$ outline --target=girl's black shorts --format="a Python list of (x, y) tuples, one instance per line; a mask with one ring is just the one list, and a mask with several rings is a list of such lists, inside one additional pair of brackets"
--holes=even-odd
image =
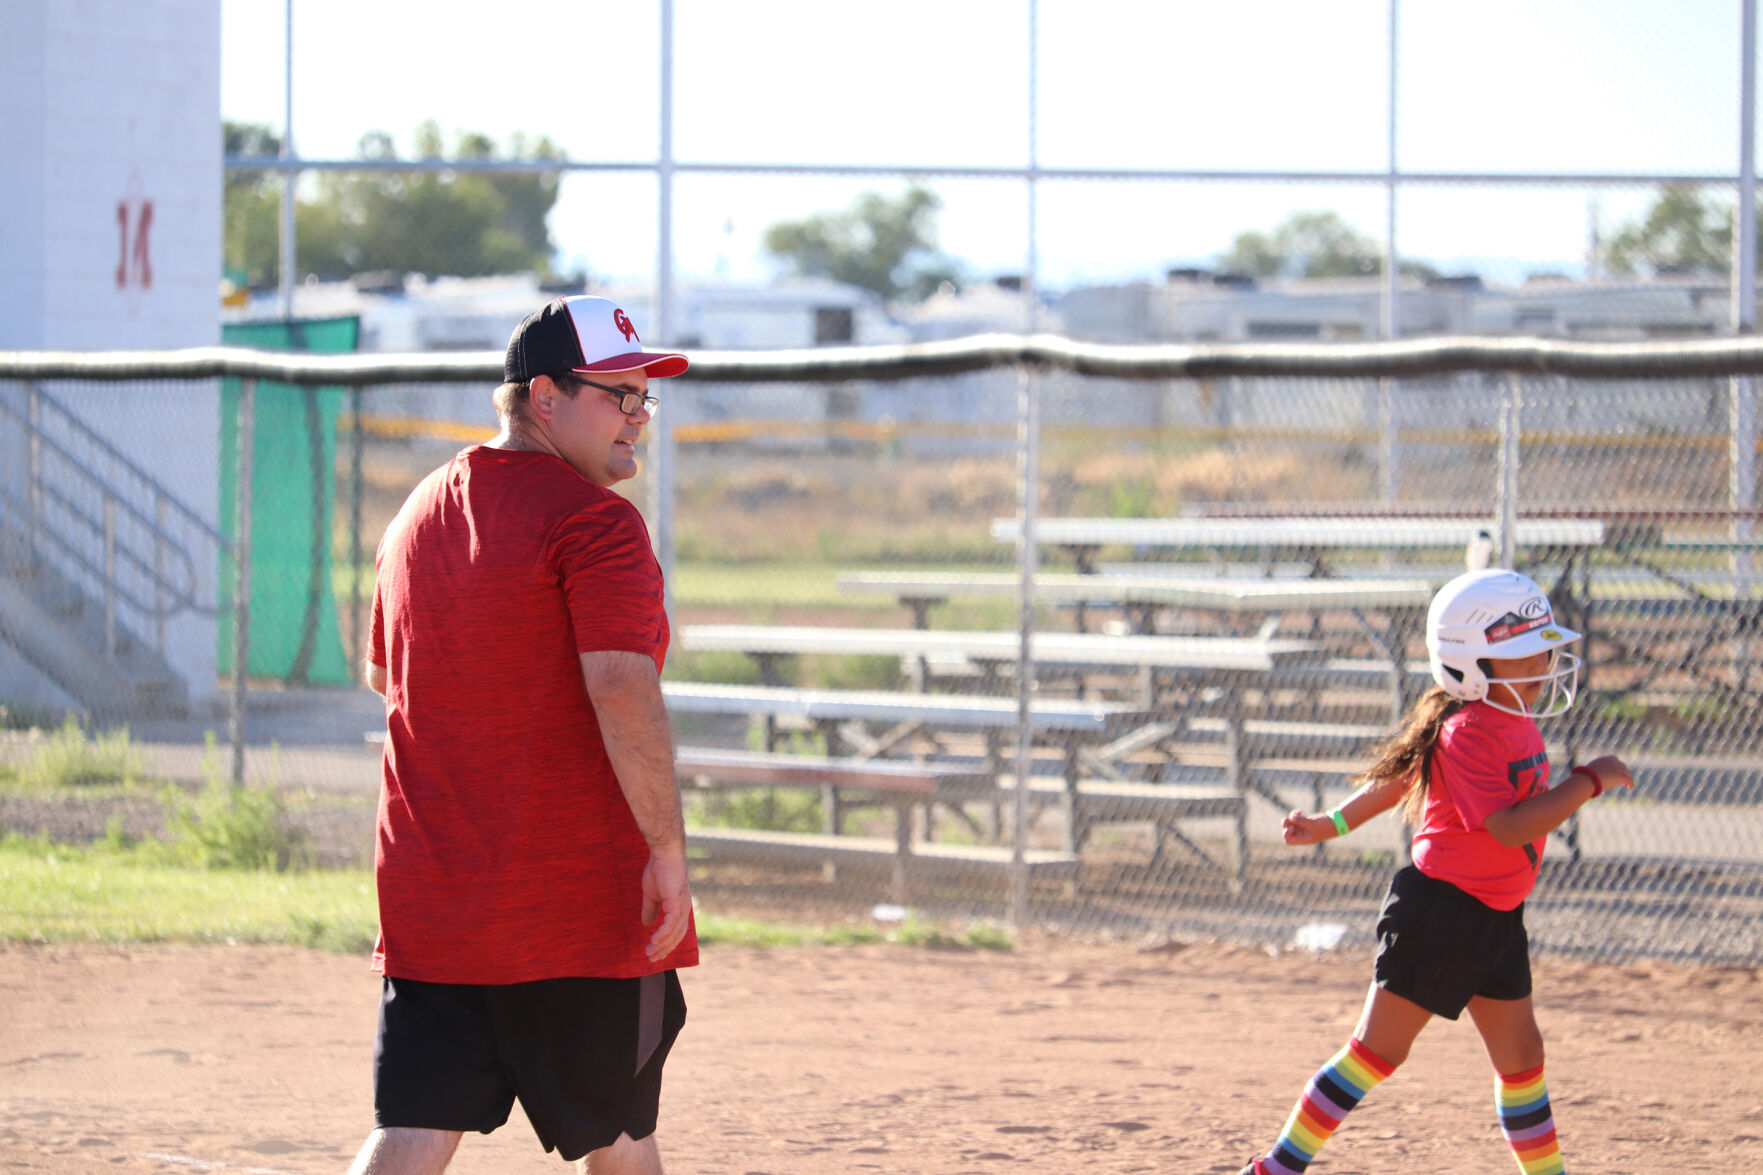
[(639, 1140), (655, 1131), (663, 1066), (687, 1013), (677, 973), (670, 971), (637, 979), (561, 978), (507, 985), (448, 985), (388, 977), (384, 980), (374, 1055), (375, 1125), (488, 1133), (504, 1123), (517, 1096), (543, 1147), (571, 1161), (615, 1142), (622, 1133)]
[(1395, 873), (1383, 903), (1376, 929), (1379, 945), (1374, 972), (1377, 985), (1440, 1016), (1456, 1020), (1472, 997), (1515, 1001), (1531, 995), (1532, 983), (1522, 905), (1510, 911), (1496, 910), (1451, 884), (1428, 876), (1410, 864)]

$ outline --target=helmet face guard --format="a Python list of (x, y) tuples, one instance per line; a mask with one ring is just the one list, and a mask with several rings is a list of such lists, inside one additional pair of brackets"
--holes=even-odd
[[(1580, 634), (1555, 623), (1551, 606), (1542, 589), (1526, 576), (1511, 571), (1492, 569), (1463, 575), (1445, 585), (1434, 598), (1427, 617), (1426, 640), (1433, 679), (1447, 694), (1462, 701), (1480, 701), (1505, 712), (1535, 719), (1555, 717), (1568, 711), (1575, 701), (1582, 660), (1561, 647), (1580, 638)], [(1484, 667), (1490, 661), (1527, 659), (1545, 651), (1550, 655), (1546, 671), (1531, 676), (1491, 677)], [(1528, 706), (1513, 692), (1494, 689), (1499, 681), (1515, 686), (1535, 682), (1546, 683), (1534, 704)]]
[[(1512, 714), (1538, 719), (1557, 717), (1567, 712), (1575, 702), (1582, 660), (1578, 655), (1560, 650), (1550, 652), (1548, 668), (1543, 674), (1508, 677), (1486, 677), (1485, 694), (1479, 699), (1491, 707)], [(1503, 684), (1516, 686), (1533, 682), (1546, 683), (1533, 706), (1528, 706), (1514, 693), (1497, 689)], [(1498, 699), (1502, 693), (1518, 706), (1509, 705)]]

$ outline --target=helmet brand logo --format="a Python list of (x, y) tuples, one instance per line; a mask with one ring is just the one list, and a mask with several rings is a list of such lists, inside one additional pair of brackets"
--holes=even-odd
[(1484, 637), (1489, 644), (1503, 642), (1549, 624), (1552, 620), (1545, 609), (1543, 615), (1533, 618), (1527, 618), (1514, 613), (1508, 613), (1484, 630)]
[(1538, 596), (1528, 599), (1520, 606), (1519, 612), (1523, 617), (1531, 619), (1546, 617), (1550, 614), (1550, 607), (1546, 598)]

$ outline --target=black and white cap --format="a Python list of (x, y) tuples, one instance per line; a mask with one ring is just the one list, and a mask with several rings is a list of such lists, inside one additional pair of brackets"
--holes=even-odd
[(676, 376), (688, 369), (688, 359), (682, 354), (645, 351), (629, 316), (613, 301), (588, 294), (555, 299), (523, 320), (511, 335), (505, 358), (505, 381), (526, 382), (538, 376), (567, 370), (589, 374), (643, 370), (653, 378)]

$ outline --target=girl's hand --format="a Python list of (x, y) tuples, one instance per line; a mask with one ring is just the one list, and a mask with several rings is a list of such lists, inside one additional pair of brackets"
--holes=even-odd
[(1294, 810), (1283, 819), (1282, 828), (1284, 840), (1288, 845), (1310, 845), (1334, 838), (1337, 834), (1332, 820), (1327, 815), (1310, 815)]
[(1583, 765), (1596, 773), (1601, 780), (1606, 791), (1622, 787), (1633, 789), (1635, 784), (1631, 771), (1621, 759), (1614, 755), (1605, 755), (1592, 760)]

